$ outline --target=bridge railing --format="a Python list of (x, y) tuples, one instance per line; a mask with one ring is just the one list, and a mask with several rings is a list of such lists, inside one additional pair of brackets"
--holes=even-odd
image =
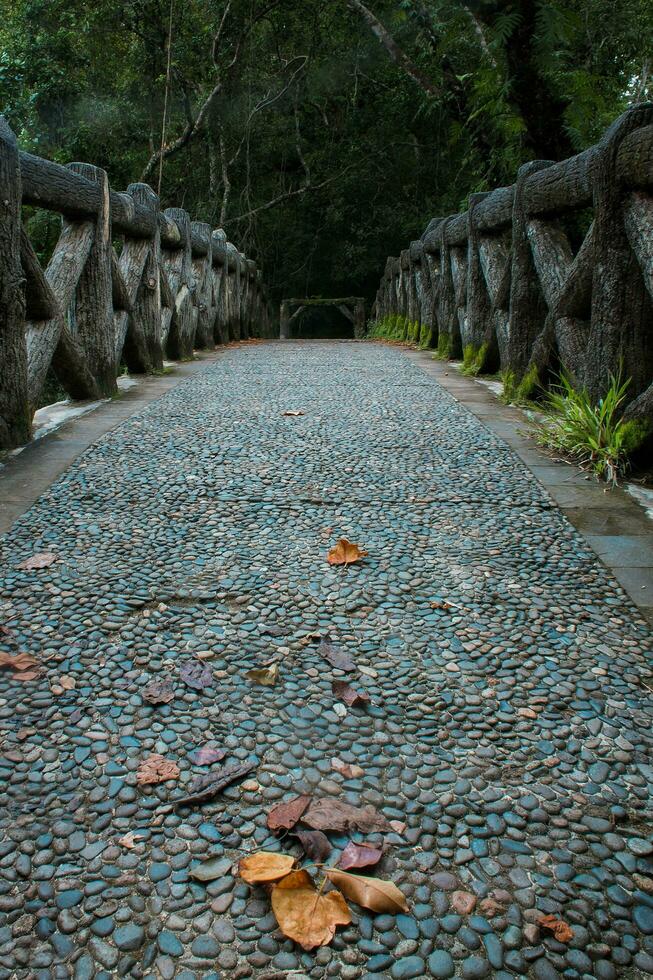
[[(222, 230), (192, 219), (182, 208), (160, 209), (158, 197), (148, 185), (135, 182), (123, 193), (111, 189), (105, 171), (86, 163), (57, 164), (21, 151), (7, 123), (0, 116), (0, 448), (12, 448), (30, 439), (32, 416), (51, 365), (68, 395), (77, 399), (108, 397), (115, 393), (120, 364), (137, 373), (161, 371), (164, 359), (192, 358), (193, 349), (268, 334), (272, 328), (271, 310), (256, 263), (237, 250)], [(30, 205), (62, 214), (61, 232), (45, 270), (41, 265), (22, 222), (22, 205)]]
[(526, 397), (563, 367), (578, 386), (585, 387), (596, 400), (604, 393), (611, 373), (630, 379), (627, 415), (650, 431), (653, 425), (653, 108), (651, 103), (633, 107), (613, 124), (598, 144), (564, 162), (534, 161), (520, 168), (514, 185), (471, 195), (467, 212), (431, 220), (424, 234), (396, 257), (388, 258), (373, 309), (372, 332), (408, 339), (438, 350), (441, 357), (463, 358), (470, 373), (502, 371), (509, 390)]

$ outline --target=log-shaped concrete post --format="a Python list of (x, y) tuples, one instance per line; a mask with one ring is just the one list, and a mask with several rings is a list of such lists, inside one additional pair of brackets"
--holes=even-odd
[(193, 256), (192, 263), (195, 282), (194, 300), (196, 325), (195, 334), (195, 347), (200, 348), (214, 347), (212, 327), (213, 299), (212, 264), (212, 244), (211, 229), (208, 224), (200, 222), (192, 222), (190, 227), (194, 239), (201, 243), (206, 250), (205, 254)]
[(135, 203), (152, 214), (154, 231), (152, 238), (134, 238), (126, 235), (119, 261), (119, 267), (131, 298), (132, 306), (129, 314), (123, 352), (123, 358), (129, 370), (139, 374), (161, 370), (163, 366), (163, 354), (161, 334), (162, 306), (159, 270), (161, 258), (160, 254), (159, 199), (155, 192), (145, 183), (134, 183), (129, 186), (127, 192)]
[(163, 213), (175, 222), (181, 234), (181, 246), (174, 249), (168, 248), (162, 249), (163, 265), (166, 272), (174, 304), (167, 342), (167, 353), (174, 359), (187, 360), (192, 358), (193, 352), (195, 319), (193, 313), (193, 298), (194, 280), (192, 266), (190, 220), (188, 213), (182, 209), (170, 208)]
[(18, 150), (14, 135), (5, 120), (0, 116), (0, 448), (13, 448), (27, 441), (31, 433), (31, 414), (29, 406), (25, 336), (25, 301), (24, 280), (20, 257), (21, 223), (21, 180)]

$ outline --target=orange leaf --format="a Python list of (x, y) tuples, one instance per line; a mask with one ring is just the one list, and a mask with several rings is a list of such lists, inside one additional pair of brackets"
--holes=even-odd
[(239, 873), (243, 880), (250, 884), (266, 883), (275, 882), (289, 874), (292, 870), (296, 863), (295, 858), (290, 855), (279, 853), (261, 851), (242, 858), (239, 863)]
[(567, 923), (551, 914), (540, 916), (538, 921), (540, 926), (553, 932), (555, 939), (561, 943), (567, 943), (574, 937), (574, 932)]
[(368, 553), (357, 545), (350, 542), (345, 538), (341, 538), (336, 545), (331, 548), (327, 555), (327, 560), (330, 565), (347, 565), (362, 560)]
[(128, 849), (132, 849), (137, 842), (145, 838), (145, 835), (132, 831), (130, 831), (118, 840), (118, 843), (122, 846)]
[(351, 900), (363, 907), (376, 912), (395, 914), (400, 911), (409, 911), (406, 899), (402, 892), (390, 881), (350, 874), (344, 871), (330, 868), (324, 872), (330, 881)]
[(22, 652), (13, 656), (5, 651), (0, 651), (0, 668), (5, 667), (11, 668), (14, 672), (12, 679), (16, 680), (25, 681), (32, 680), (39, 676), (40, 672), (40, 666), (37, 660), (27, 653)]
[(153, 754), (140, 763), (136, 775), (137, 782), (144, 785), (149, 784), (155, 784), (173, 779), (177, 779), (180, 774), (180, 769), (176, 763), (158, 754)]
[(302, 869), (287, 875), (273, 887), (271, 897), (272, 908), (282, 933), (302, 946), (306, 950), (329, 943), (333, 939), (337, 925), (348, 925), (351, 921), (351, 914), (343, 897), (338, 891), (325, 894), (318, 892), (309, 874)]
[(57, 560), (57, 555), (52, 553), (44, 552), (34, 554), (19, 564), (18, 568), (28, 570), (41, 569), (49, 567), (53, 562)]

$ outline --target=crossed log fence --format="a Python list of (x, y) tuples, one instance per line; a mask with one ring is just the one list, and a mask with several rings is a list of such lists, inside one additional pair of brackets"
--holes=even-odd
[[(122, 193), (111, 190), (105, 171), (84, 162), (63, 166), (20, 151), (8, 125), (0, 116), (0, 448), (12, 448), (30, 440), (31, 419), (51, 365), (69, 396), (80, 400), (114, 395), (120, 363), (138, 374), (162, 369), (164, 355), (174, 359), (192, 358), (193, 349), (268, 334), (272, 327), (271, 309), (255, 263), (237, 250), (222, 230), (194, 220), (180, 208), (160, 210), (158, 197), (147, 184), (135, 183)], [(42, 268), (22, 223), (22, 205), (32, 205), (62, 214), (62, 231), (46, 268)], [(119, 254), (113, 245), (119, 239)]]
[(554, 372), (564, 368), (577, 386), (585, 387), (596, 401), (604, 394), (611, 374), (630, 379), (626, 417), (634, 421), (643, 438), (653, 427), (653, 104), (635, 106), (614, 122), (598, 144), (564, 162), (535, 161), (520, 167), (515, 185), (471, 195), (468, 212), (430, 221), (424, 234), (397, 257), (388, 259), (372, 312), (371, 333), (413, 340), (437, 349), (442, 357), (463, 358), (470, 373), (502, 371), (509, 393), (527, 397)]

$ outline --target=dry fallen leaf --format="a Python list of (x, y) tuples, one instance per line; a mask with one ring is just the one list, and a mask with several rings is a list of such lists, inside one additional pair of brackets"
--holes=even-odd
[(140, 763), (136, 775), (137, 782), (142, 785), (151, 784), (155, 784), (173, 779), (177, 779), (180, 774), (180, 769), (176, 763), (158, 754), (153, 754)]
[(364, 771), (360, 766), (353, 764), (347, 764), (337, 757), (331, 759), (331, 767), (342, 775), (346, 779), (353, 779), (362, 777), (364, 775)]
[(325, 894), (318, 892), (309, 874), (302, 869), (287, 875), (273, 887), (271, 898), (272, 908), (282, 933), (302, 946), (306, 951), (328, 943), (333, 939), (337, 925), (348, 925), (351, 921), (351, 914), (342, 895), (336, 891)]
[(259, 763), (254, 760), (243, 763), (238, 763), (213, 769), (206, 775), (201, 776), (194, 780), (189, 793), (184, 795), (173, 801), (172, 806), (176, 808), (183, 805), (191, 805), (204, 802), (221, 792), (225, 787), (249, 774)]
[(240, 875), (248, 884), (256, 884), (277, 881), (290, 873), (295, 866), (296, 862), (294, 856), (280, 853), (260, 851), (241, 859), (238, 866)]
[(306, 414), (300, 410), (288, 410), (283, 412), (282, 411), (282, 416), (294, 417), (303, 416)]
[(323, 863), (332, 850), (332, 846), (325, 834), (320, 831), (295, 830), (294, 832), (301, 844), (307, 856), (313, 861), (317, 863)]
[(207, 687), (211, 687), (213, 683), (213, 674), (211, 668), (207, 665), (199, 661), (190, 660), (184, 662), (180, 665), (179, 672), (180, 677), (183, 682), (190, 687), (201, 691)]
[(400, 835), (403, 835), (406, 829), (407, 825), (406, 823), (401, 821), (395, 820), (389, 821), (391, 829)]
[(266, 686), (274, 686), (277, 680), (279, 669), (279, 663), (274, 663), (267, 667), (254, 669), (248, 671), (245, 676), (255, 683)]
[(75, 689), (76, 685), (75, 678), (70, 675), (64, 674), (59, 677), (58, 681), (61, 687), (65, 690), (70, 690)]
[(268, 814), (267, 821), (267, 825), (269, 829), (274, 830), (284, 829), (288, 830), (293, 828), (307, 808), (312, 798), (307, 795), (299, 795), (288, 801), (280, 803), (273, 807)]
[(331, 565), (348, 565), (359, 561), (367, 556), (367, 552), (363, 550), (357, 545), (350, 542), (345, 538), (341, 538), (327, 553), (327, 562)]
[(144, 700), (152, 704), (161, 704), (171, 702), (175, 696), (175, 692), (172, 684), (169, 679), (159, 678), (153, 678), (144, 688), (142, 694)]
[(343, 851), (338, 862), (338, 867), (345, 871), (353, 868), (354, 869), (371, 866), (377, 864), (383, 855), (383, 850), (379, 847), (369, 844), (350, 841), (346, 846)]
[(9, 667), (14, 671), (12, 679), (22, 681), (32, 680), (39, 676), (41, 668), (37, 660), (30, 655), (24, 652), (13, 655), (6, 652), (0, 651), (0, 668), (5, 667)]
[(329, 797), (312, 801), (308, 809), (302, 816), (302, 822), (313, 829), (325, 831), (346, 832), (353, 829), (359, 830), (363, 833), (370, 833), (391, 831), (392, 827), (386, 818), (371, 805), (356, 807), (341, 800)]
[(145, 839), (145, 835), (132, 831), (130, 831), (118, 840), (118, 843), (122, 846), (128, 849), (132, 849), (138, 841)]
[(573, 937), (574, 933), (570, 926), (564, 921), (551, 914), (539, 916), (538, 923), (542, 928), (550, 930), (554, 935), (555, 939), (561, 943), (567, 944)]
[(20, 563), (18, 567), (21, 569), (30, 570), (47, 568), (57, 560), (57, 554), (46, 552), (34, 554)]
[(349, 706), (357, 706), (370, 702), (370, 697), (366, 692), (357, 690), (350, 686), (347, 682), (335, 679), (332, 683), (332, 691), (335, 696)]
[(352, 671), (357, 668), (349, 653), (338, 646), (326, 640), (322, 640), (319, 646), (318, 651), (319, 655), (324, 659), (332, 666), (344, 671)]
[(325, 873), (329, 880), (348, 898), (363, 907), (376, 912), (395, 914), (400, 911), (408, 911), (408, 905), (405, 897), (395, 884), (385, 880), (355, 875), (335, 869), (326, 869)]
[(226, 754), (225, 750), (210, 746), (205, 745), (198, 748), (192, 752), (189, 756), (194, 765), (203, 766), (207, 766), (223, 759)]

